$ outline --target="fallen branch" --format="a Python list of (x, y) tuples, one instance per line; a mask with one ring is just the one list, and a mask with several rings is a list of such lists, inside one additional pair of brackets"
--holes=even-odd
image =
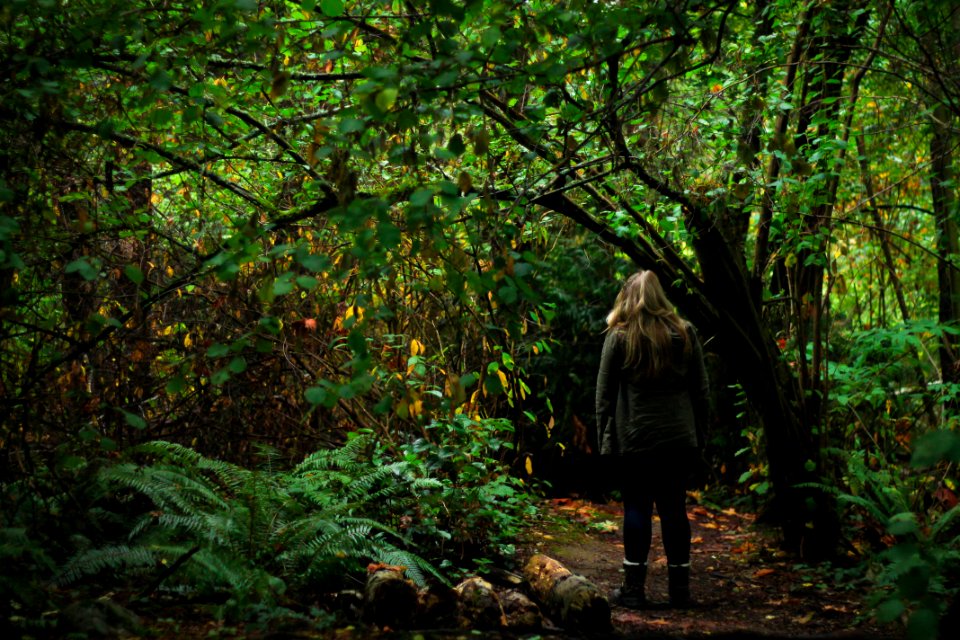
[(594, 584), (581, 575), (574, 574), (557, 561), (544, 555), (537, 554), (531, 557), (524, 568), (524, 576), (530, 585), (533, 594), (559, 625), (566, 628), (597, 631), (607, 630), (611, 628), (611, 614), (609, 602)]

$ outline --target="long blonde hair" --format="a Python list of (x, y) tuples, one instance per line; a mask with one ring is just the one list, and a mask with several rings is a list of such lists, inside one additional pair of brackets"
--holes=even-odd
[(633, 366), (643, 362), (649, 375), (657, 375), (670, 365), (673, 358), (673, 341), (675, 337), (682, 340), (685, 353), (689, 351), (690, 345), (686, 324), (679, 316), (668, 299), (655, 273), (646, 269), (630, 276), (617, 297), (614, 305), (607, 317), (608, 330), (623, 332), (626, 349), (625, 366)]

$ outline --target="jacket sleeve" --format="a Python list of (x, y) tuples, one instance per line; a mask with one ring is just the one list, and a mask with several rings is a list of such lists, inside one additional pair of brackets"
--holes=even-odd
[(709, 412), (709, 380), (706, 372), (702, 347), (695, 328), (689, 324), (689, 332), (692, 342), (692, 357), (688, 373), (688, 388), (694, 412), (695, 424), (698, 447), (702, 449), (706, 443), (706, 434)]
[(596, 387), (596, 408), (598, 443), (598, 452), (603, 453), (617, 453), (616, 451), (604, 450), (605, 439), (615, 437), (615, 421), (620, 380), (620, 370), (622, 366), (617, 334), (613, 331), (609, 331), (606, 336), (602, 351)]

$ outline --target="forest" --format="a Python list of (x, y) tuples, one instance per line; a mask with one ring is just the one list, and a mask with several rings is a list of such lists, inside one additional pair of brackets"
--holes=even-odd
[(517, 570), (531, 527), (543, 526), (546, 500), (575, 496), (603, 503), (617, 500), (596, 447), (594, 389), (607, 312), (627, 276), (651, 268), (703, 340), (711, 386), (711, 419), (693, 500), (756, 515), (784, 555), (805, 566), (838, 567), (868, 593), (863, 615), (915, 638), (933, 638), (955, 611), (960, 579), (960, 193), (960, 6), (946, 0), (5, 0), (0, 3), (0, 560), (0, 628), (25, 637), (108, 637), (111, 631), (69, 626), (101, 603), (143, 615), (161, 638), (185, 609), (256, 638), (295, 619), (302, 637), (331, 637), (356, 619), (343, 594), (362, 587), (371, 567), (400, 567), (417, 588)]

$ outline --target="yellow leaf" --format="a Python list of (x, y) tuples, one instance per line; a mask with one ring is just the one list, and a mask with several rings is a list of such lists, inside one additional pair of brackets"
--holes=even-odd
[(508, 384), (506, 374), (499, 368), (496, 373), (500, 380), (503, 389), (505, 390), (508, 388)]
[(192, 346), (193, 342), (190, 333), (186, 333), (188, 334), (184, 337), (183, 343), (184, 347), (188, 348)]
[(420, 355), (424, 353), (424, 348), (423, 344), (416, 339), (412, 339), (410, 343), (410, 352), (412, 356)]
[(525, 465), (525, 469), (528, 474), (529, 475), (533, 475), (533, 471), (532, 458), (528, 455), (527, 457), (526, 455)]
[(411, 418), (418, 417), (422, 412), (422, 401), (418, 398), (409, 403), (409, 414)]

